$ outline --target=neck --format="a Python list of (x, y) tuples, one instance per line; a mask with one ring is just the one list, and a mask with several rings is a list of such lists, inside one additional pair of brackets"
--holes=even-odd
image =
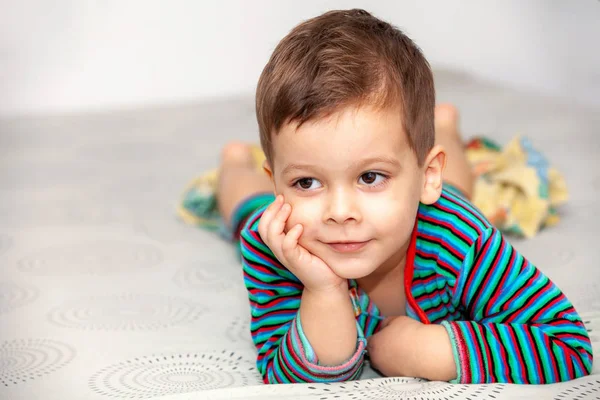
[(371, 274), (362, 278), (356, 280), (359, 286), (368, 292), (369, 290), (378, 286), (393, 276), (398, 274), (403, 275), (406, 261), (406, 256), (409, 243), (399, 251), (393, 255)]

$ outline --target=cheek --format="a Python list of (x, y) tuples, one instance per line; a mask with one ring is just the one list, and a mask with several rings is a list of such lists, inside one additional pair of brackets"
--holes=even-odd
[(403, 214), (393, 202), (386, 202), (371, 208), (368, 213), (368, 223), (381, 233), (388, 233), (393, 230), (403, 219)]
[(413, 226), (419, 202), (412, 199), (404, 198), (401, 193), (394, 196), (381, 197), (375, 200), (371, 200), (366, 206), (368, 211), (365, 214), (368, 223), (376, 229), (380, 233), (392, 234), (397, 231), (406, 229), (406, 226)]
[(314, 234), (318, 228), (318, 223), (320, 220), (321, 211), (317, 201), (308, 201), (305, 199), (299, 200), (290, 199), (289, 202), (292, 207), (292, 212), (286, 224), (286, 231), (298, 224), (302, 224), (304, 229), (302, 236), (307, 237), (315, 236)]

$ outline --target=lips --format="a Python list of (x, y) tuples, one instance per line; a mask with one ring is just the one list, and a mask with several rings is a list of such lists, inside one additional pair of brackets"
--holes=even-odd
[(363, 249), (370, 241), (369, 239), (368, 241), (356, 242), (333, 242), (325, 243), (336, 252), (344, 253), (348, 253), (357, 252)]

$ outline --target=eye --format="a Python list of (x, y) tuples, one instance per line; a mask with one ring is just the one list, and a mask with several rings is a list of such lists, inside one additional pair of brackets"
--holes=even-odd
[(307, 190), (316, 189), (320, 187), (321, 185), (319, 181), (313, 178), (301, 178), (295, 182), (294, 186), (298, 186), (303, 190)]
[(371, 186), (376, 186), (384, 182), (386, 178), (386, 176), (382, 174), (374, 172), (368, 172), (361, 175), (360, 180), (362, 180), (366, 185)]

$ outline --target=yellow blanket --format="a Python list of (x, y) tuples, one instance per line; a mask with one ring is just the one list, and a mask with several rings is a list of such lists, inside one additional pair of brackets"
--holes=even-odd
[(472, 201), (492, 223), (502, 231), (528, 238), (535, 236), (543, 227), (554, 225), (560, 221), (556, 208), (568, 200), (568, 192), (564, 178), (555, 168), (551, 167), (545, 157), (535, 149), (527, 138), (517, 135), (502, 149), (487, 139), (475, 138), (466, 145), (466, 153), (476, 176), (474, 192)]

